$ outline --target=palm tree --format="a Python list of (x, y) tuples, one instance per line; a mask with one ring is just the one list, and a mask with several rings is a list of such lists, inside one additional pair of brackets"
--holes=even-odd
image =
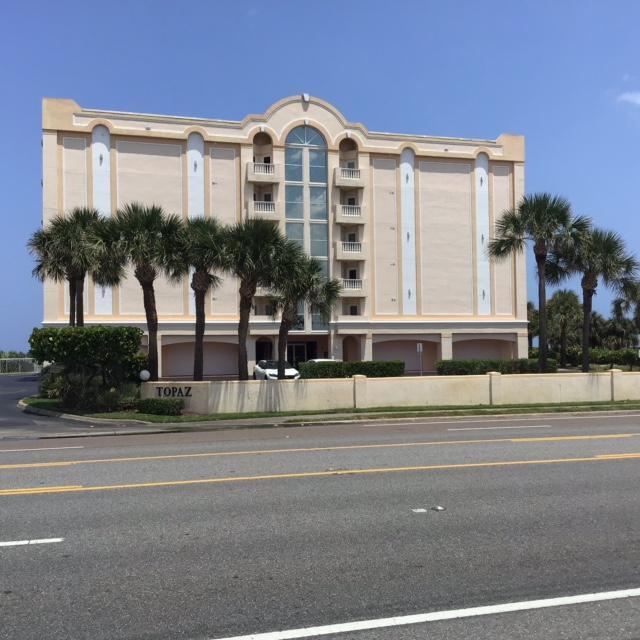
[(580, 241), (571, 246), (557, 247), (557, 261), (568, 274), (580, 274), (583, 304), (582, 349), (582, 372), (590, 371), (589, 347), (591, 342), (591, 322), (593, 297), (600, 281), (607, 287), (618, 293), (623, 293), (636, 279), (638, 271), (638, 262), (627, 250), (623, 239), (617, 233), (596, 228), (583, 235)]
[(205, 301), (207, 294), (221, 283), (221, 279), (215, 272), (223, 267), (223, 230), (216, 220), (211, 218), (193, 218), (185, 222), (175, 247), (167, 256), (167, 269), (172, 280), (180, 280), (186, 275), (191, 274), (190, 286), (194, 293), (196, 322), (195, 328), (194, 363), (193, 380), (198, 381), (203, 380), (204, 357), (204, 337), (206, 320)]
[(533, 346), (533, 339), (538, 335), (539, 331), (539, 316), (538, 311), (535, 307), (535, 305), (532, 301), (528, 301), (527, 304), (528, 337), (528, 346), (530, 350)]
[(113, 280), (108, 261), (106, 257), (108, 252), (102, 234), (104, 222), (96, 208), (78, 207), (73, 209), (66, 215), (60, 215), (51, 220), (46, 227), (35, 232), (29, 240), (27, 245), (30, 252), (36, 259), (36, 265), (33, 271), (34, 276), (43, 281), (48, 278), (58, 282), (67, 281), (69, 296), (69, 326), (84, 326), (84, 283), (88, 273), (96, 282), (110, 284)]
[(538, 286), (539, 334), (540, 351), (538, 368), (541, 373), (546, 370), (548, 354), (546, 301), (547, 259), (550, 252), (560, 243), (570, 246), (589, 225), (588, 219), (580, 217), (573, 219), (569, 202), (563, 198), (545, 193), (524, 196), (516, 208), (506, 210), (495, 224), (495, 237), (489, 242), (489, 254), (498, 259), (506, 259), (512, 254), (524, 251), (528, 241), (532, 243), (537, 267)]
[(550, 333), (553, 339), (557, 344), (560, 356), (560, 366), (564, 368), (567, 364), (567, 352), (569, 337), (575, 335), (580, 323), (581, 313), (581, 307), (578, 297), (575, 292), (568, 290), (558, 290), (550, 298), (547, 307)]
[(277, 258), (277, 263), (274, 270), (274, 282), (271, 299), (275, 316), (279, 311), (281, 315), (278, 343), (278, 379), (285, 379), (288, 334), (296, 321), (300, 304), (308, 304), (312, 312), (320, 314), (325, 319), (329, 317), (339, 297), (341, 286), (338, 280), (326, 278), (318, 261), (305, 255), (296, 243), (287, 241)]
[(111, 220), (117, 234), (116, 245), (118, 256), (124, 263), (132, 266), (135, 276), (142, 288), (149, 343), (148, 350), (150, 381), (158, 380), (158, 360), (157, 341), (158, 321), (155, 295), (154, 282), (161, 273), (166, 270), (168, 259), (178, 239), (182, 223), (178, 216), (165, 214), (161, 206), (130, 203), (118, 210), (117, 216)]
[(239, 380), (248, 380), (247, 341), (250, 315), (255, 294), (258, 287), (268, 287), (272, 285), (275, 260), (285, 240), (278, 228), (272, 221), (259, 218), (250, 218), (238, 223), (227, 229), (224, 235), (225, 254), (224, 261), (224, 270), (239, 279), (238, 368)]

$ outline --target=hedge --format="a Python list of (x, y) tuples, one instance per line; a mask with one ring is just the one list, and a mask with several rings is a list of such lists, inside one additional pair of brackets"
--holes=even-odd
[(39, 363), (48, 362), (54, 365), (42, 379), (48, 396), (59, 398), (63, 407), (90, 410), (102, 410), (105, 406), (112, 410), (118, 408), (119, 403), (129, 404), (133, 394), (130, 385), (137, 385), (139, 371), (147, 366), (146, 356), (139, 353), (143, 332), (135, 327), (111, 327), (98, 325), (89, 327), (75, 327), (34, 329), (29, 340), (32, 355)]
[(405, 365), (404, 361), (362, 361), (346, 362), (337, 361), (333, 362), (312, 363), (312, 362), (301, 363), (299, 367), (301, 378), (307, 379), (328, 378), (341, 378), (350, 377), (356, 375), (364, 375), (368, 377), (400, 377), (404, 375), (405, 369)]
[[(637, 349), (630, 348), (617, 350), (598, 348), (591, 348), (589, 352), (590, 354), (590, 361), (592, 364), (621, 365), (627, 365), (631, 367), (640, 365), (640, 357)], [(581, 366), (582, 351), (580, 347), (569, 347), (567, 350), (567, 363), (571, 366)], [(539, 348), (531, 348), (529, 352), (530, 359), (539, 357)], [(554, 358), (559, 359), (559, 353), (555, 352), (551, 352)]]
[(139, 413), (147, 414), (176, 416), (181, 415), (184, 408), (184, 400), (180, 398), (164, 398), (160, 399), (156, 398), (149, 398), (145, 399), (140, 399), (137, 403), (136, 407)]
[[(533, 359), (504, 360), (496, 359), (471, 359), (469, 360), (443, 360), (437, 363), (436, 367), (439, 375), (482, 375), (494, 371), (505, 374), (538, 373), (538, 361)], [(546, 373), (553, 373), (557, 371), (557, 362), (553, 359), (548, 359)]]

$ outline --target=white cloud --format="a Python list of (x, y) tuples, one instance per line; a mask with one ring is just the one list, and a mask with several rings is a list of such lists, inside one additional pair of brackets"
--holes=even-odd
[(617, 102), (628, 103), (640, 107), (640, 91), (635, 92), (625, 92), (620, 94), (617, 98)]

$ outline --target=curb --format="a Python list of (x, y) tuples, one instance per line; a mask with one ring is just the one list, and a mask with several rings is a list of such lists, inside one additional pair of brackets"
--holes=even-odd
[[(547, 412), (479, 414), (410, 416), (365, 414), (350, 419), (302, 420), (283, 421), (263, 423), (225, 424), (225, 421), (164, 423), (159, 424), (140, 420), (119, 421), (115, 419), (103, 418), (93, 418), (32, 407), (21, 400), (17, 404), (25, 413), (50, 417), (55, 417), (90, 425), (98, 424), (105, 427), (111, 425), (126, 426), (130, 424), (130, 428), (118, 429), (111, 431), (91, 431), (75, 433), (54, 433), (29, 437), (29, 439), (67, 438), (125, 435), (149, 435), (166, 433), (199, 432), (251, 429), (366, 424), (395, 421), (411, 422), (448, 421), (453, 423), (464, 420), (475, 419), (509, 419), (546, 417), (551, 418), (559, 416), (574, 417), (590, 416), (596, 414), (603, 417), (614, 415), (640, 415), (640, 410), (631, 409), (554, 412)], [(154, 428), (147, 429), (134, 429), (143, 425)], [(14, 438), (14, 436), (0, 436), (0, 440)]]

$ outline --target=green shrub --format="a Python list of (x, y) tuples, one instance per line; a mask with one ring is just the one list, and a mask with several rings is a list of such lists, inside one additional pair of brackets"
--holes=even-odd
[(93, 326), (89, 327), (75, 327), (34, 329), (29, 340), (32, 355), (39, 363), (48, 362), (53, 363), (47, 370), (41, 381), (41, 395), (51, 398), (58, 398), (63, 408), (95, 411), (112, 411), (130, 404), (137, 393), (137, 387), (132, 392), (132, 385), (138, 385), (138, 371), (146, 367), (147, 357), (139, 352), (143, 332), (135, 327), (117, 327)]
[(307, 363), (302, 363), (299, 368), (301, 377), (306, 379), (319, 378), (339, 378), (350, 377), (356, 375), (364, 375), (368, 377), (400, 377), (404, 375), (405, 369), (405, 363), (402, 361), (363, 361), (345, 362), (335, 361), (337, 362)]
[[(436, 368), (440, 375), (482, 375), (494, 371), (505, 374), (520, 373), (537, 373), (538, 367), (538, 361), (534, 359), (503, 360), (499, 359), (471, 359), (469, 360), (443, 360), (437, 363)], [(547, 362), (547, 367), (546, 372), (552, 373), (557, 371), (557, 360), (549, 358)]]
[(180, 398), (148, 398), (138, 400), (136, 406), (139, 413), (158, 415), (163, 415), (176, 416), (181, 415), (184, 408), (184, 400)]

